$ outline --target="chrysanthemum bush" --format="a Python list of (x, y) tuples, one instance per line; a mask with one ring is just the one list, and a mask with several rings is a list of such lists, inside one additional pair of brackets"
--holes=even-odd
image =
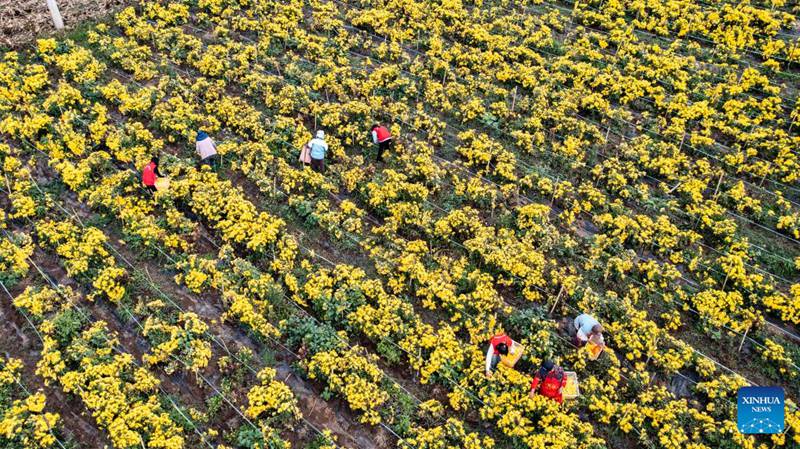
[(125, 270), (116, 265), (116, 261), (105, 246), (107, 238), (101, 230), (93, 227), (84, 229), (68, 221), (54, 221), (50, 220), (37, 223), (36, 234), (43, 244), (54, 249), (63, 260), (68, 274), (75, 277), (88, 279), (96, 291), (89, 298), (100, 296), (104, 297), (113, 302), (119, 302), (125, 294), (124, 280)]
[(176, 449), (184, 446), (184, 430), (161, 405), (158, 379), (146, 369), (137, 365), (132, 355), (118, 350), (119, 341), (104, 321), (88, 322), (77, 308), (83, 300), (80, 294), (67, 287), (59, 286), (55, 288), (43, 287), (30, 287), (15, 299), (15, 305), (31, 316), (43, 338), (43, 347), (36, 371), (48, 384), (58, 383), (64, 392), (78, 396), (101, 428), (105, 429), (114, 445), (120, 447), (134, 447), (144, 444), (152, 448)]
[[(112, 339), (104, 332), (92, 335), (92, 339), (105, 339), (113, 353), (127, 357), (122, 364), (131, 368), (135, 377), (152, 376), (149, 381), (158, 386), (160, 380), (145, 368), (164, 364), (164, 373), (171, 374), (177, 370), (197, 374), (206, 368), (212, 356), (208, 325), (197, 315), (191, 312), (179, 313), (158, 298), (139, 302), (133, 311), (123, 307), (124, 312), (133, 314), (132, 319), (141, 326), (141, 335), (150, 343), (150, 350), (142, 356), (142, 365), (138, 364), (130, 355), (121, 351), (119, 342)], [(54, 288), (29, 287), (14, 299), (14, 304), (24, 313), (29, 313), (36, 321), (61, 310), (61, 314), (41, 324), (44, 328), (49, 324), (57, 341), (63, 335), (76, 332), (79, 325), (90, 322), (91, 318), (78, 308), (81, 296), (70, 289), (60, 287)], [(240, 427), (240, 431), (255, 430), (254, 441), (269, 441), (273, 444), (287, 444), (279, 434), (290, 422), (286, 419), (282, 419), (267, 427)], [(293, 393), (282, 383), (273, 380), (269, 391), (280, 395), (269, 400), (284, 402), (287, 398), (293, 399)], [(165, 443), (158, 440), (151, 443), (149, 447), (183, 447), (185, 440), (176, 440)], [(59, 255), (67, 267), (76, 260), (62, 251)], [(208, 419), (201, 412), (189, 410), (194, 419), (204, 421)], [(79, 233), (80, 228), (65, 220), (63, 228)], [(40, 231), (54, 222), (43, 220), (34, 225)], [(161, 406), (164, 398), (160, 397), (156, 400), (148, 399), (149, 406)], [(106, 237), (96, 228), (86, 228), (102, 240)], [(121, 370), (118, 374), (121, 382), (131, 374)], [(217, 436), (218, 432), (210, 428), (206, 432), (211, 437)], [(143, 439), (128, 430), (129, 438)], [(90, 279), (83, 282), (88, 288), (94, 285)], [(289, 416), (299, 419), (300, 415), (298, 410)], [(113, 263), (114, 258), (109, 256), (106, 262)], [(71, 387), (61, 384), (68, 393)], [(153, 393), (158, 395), (163, 391), (154, 389)], [(130, 412), (136, 412), (139, 408), (133, 407)], [(166, 413), (172, 413), (172, 409), (167, 408)], [(80, 385), (76, 389), (83, 391)], [(181, 427), (185, 424), (175, 423)]]
[(47, 403), (46, 395), (41, 391), (31, 392), (25, 385), (22, 378), (24, 366), (22, 360), (13, 358), (3, 358), (0, 362), (0, 425), (0, 442), (10, 447), (41, 449), (57, 447), (64, 438), (60, 415), (51, 411)]

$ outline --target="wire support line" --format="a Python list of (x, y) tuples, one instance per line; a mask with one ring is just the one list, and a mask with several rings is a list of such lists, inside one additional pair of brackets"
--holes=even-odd
[[(794, 240), (795, 243), (800, 244), (800, 242), (785, 235), (763, 226), (746, 217), (740, 216), (726, 209), (727, 212), (753, 225), (761, 227), (763, 229), (783, 238)], [(784, 282), (791, 283), (789, 281), (761, 268), (752, 265), (748, 263), (745, 264), (750, 267), (768, 274), (775, 279), (781, 278)], [(730, 255), (726, 251), (711, 247), (701, 242), (699, 244), (718, 252), (722, 252), (727, 255)], [(529, 169), (535, 169), (532, 167), (523, 161), (518, 159), (517, 163)], [(210, 31), (195, 27), (191, 25), (186, 25), (190, 28), (207, 33), (210, 33)], [(463, 128), (458, 127), (446, 122), (445, 123), (445, 127), (454, 127), (463, 132)], [(268, 71), (263, 72), (284, 79), (280, 74)], [(415, 128), (413, 125), (404, 120), (401, 121), (409, 127)], [(658, 179), (648, 175), (645, 176), (656, 181), (661, 182)], [(178, 69), (187, 76), (191, 76), (189, 73), (181, 69)], [(310, 64), (314, 64), (311, 62), (301, 57), (301, 59)], [(288, 142), (281, 140), (283, 144), (292, 145)], [(418, 117), (415, 113), (410, 112), (411, 116)], [(769, 253), (771, 256), (776, 257), (774, 253)], [(365, 58), (368, 56), (358, 55)], [(563, 139), (563, 136), (557, 135), (559, 137)], [(603, 158), (608, 158), (604, 155), (602, 155)], [(794, 203), (793, 204), (800, 206), (800, 204)], [(674, 215), (668, 214), (670, 215), (674, 217)]]

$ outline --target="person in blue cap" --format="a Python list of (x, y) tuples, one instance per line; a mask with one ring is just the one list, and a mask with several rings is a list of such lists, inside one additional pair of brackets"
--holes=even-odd
[(207, 133), (201, 130), (197, 133), (196, 142), (196, 151), (200, 158), (200, 165), (206, 165), (216, 169), (218, 156), (217, 155), (216, 146), (213, 140), (209, 137)]

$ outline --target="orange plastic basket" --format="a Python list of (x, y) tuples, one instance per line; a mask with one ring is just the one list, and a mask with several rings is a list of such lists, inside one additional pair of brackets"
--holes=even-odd
[(155, 185), (157, 191), (165, 191), (169, 189), (170, 182), (169, 178), (167, 178), (161, 177), (156, 180)]
[(590, 360), (597, 360), (604, 349), (604, 345), (599, 345), (589, 341), (586, 345), (587, 351), (589, 352), (589, 356)]

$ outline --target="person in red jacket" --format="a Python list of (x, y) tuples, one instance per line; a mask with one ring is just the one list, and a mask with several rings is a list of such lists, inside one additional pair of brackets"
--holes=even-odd
[(377, 162), (384, 162), (383, 155), (385, 150), (389, 149), (392, 143), (392, 137), (390, 131), (386, 127), (379, 124), (374, 124), (371, 129), (371, 133), (374, 143), (378, 145), (378, 149)]
[(504, 334), (498, 334), (491, 338), (489, 344), (486, 355), (486, 362), (485, 366), (486, 372), (486, 376), (490, 378), (494, 369), (496, 368), (501, 359), (501, 356), (508, 354), (510, 348), (513, 343), (512, 339), (503, 333)]
[(158, 169), (159, 161), (159, 157), (153, 157), (145, 166), (142, 171), (142, 182), (147, 189), (153, 192), (157, 191), (155, 184), (158, 177), (162, 176)]
[(566, 386), (567, 378), (562, 368), (550, 360), (546, 360), (542, 365), (535, 375), (531, 384), (530, 397), (534, 397), (537, 393), (554, 400), (560, 404), (563, 402), (562, 390)]

